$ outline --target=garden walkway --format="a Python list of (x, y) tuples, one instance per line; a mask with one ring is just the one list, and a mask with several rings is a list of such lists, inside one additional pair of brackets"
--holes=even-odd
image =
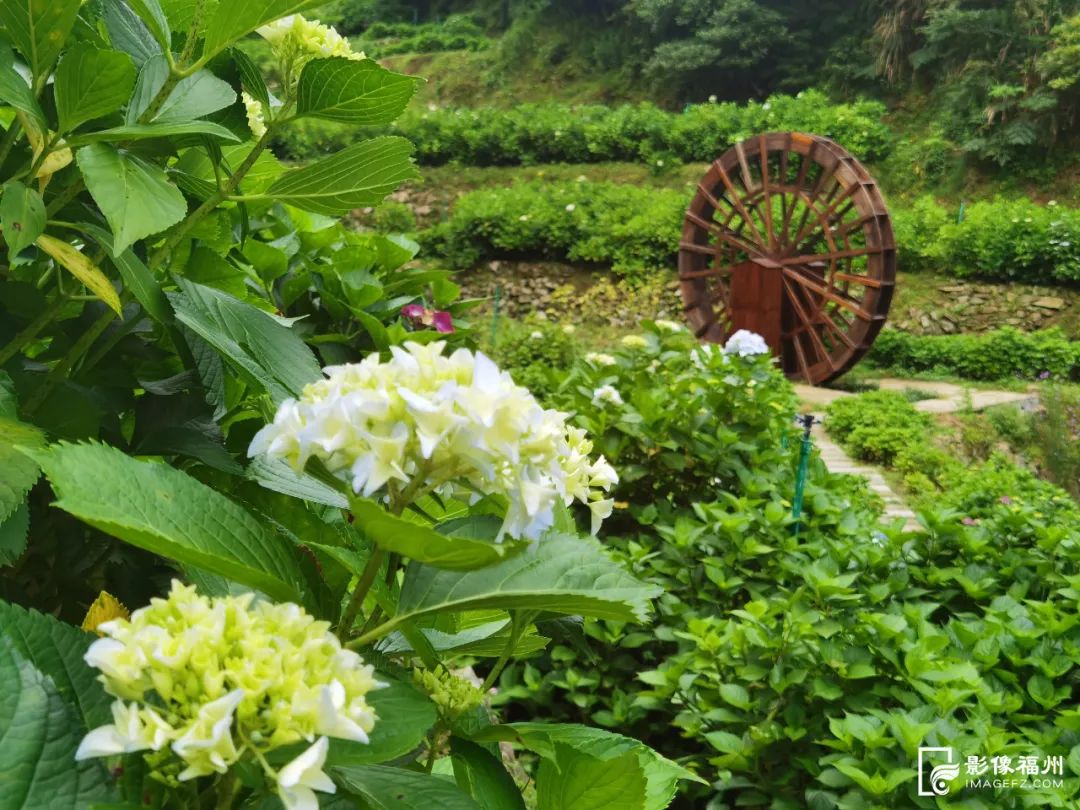
[[(936, 398), (922, 400), (914, 403), (915, 409), (928, 413), (951, 413), (967, 409), (980, 410), (994, 406), (1013, 403), (1022, 407), (1037, 404), (1038, 396), (1029, 391), (975, 390), (951, 383), (918, 381), (887, 378), (878, 381), (880, 389), (900, 390), (911, 389), (937, 394)], [(890, 486), (877, 468), (852, 459), (843, 449), (829, 438), (818, 421), (814, 426), (813, 439), (827, 468), (832, 472), (859, 475), (867, 479), (869, 487), (882, 498), (885, 505), (885, 520), (904, 519), (907, 531), (919, 528), (914, 513)], [(836, 399), (852, 395), (847, 392), (804, 385), (795, 385), (803, 411), (812, 413), (820, 421), (824, 407)]]

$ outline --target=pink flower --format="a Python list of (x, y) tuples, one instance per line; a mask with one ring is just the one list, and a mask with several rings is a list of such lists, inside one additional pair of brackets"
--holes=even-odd
[(404, 318), (410, 322), (414, 328), (433, 327), (438, 333), (452, 333), (454, 329), (451, 314), (447, 311), (431, 310), (419, 304), (409, 304), (402, 308), (401, 313)]
[(970, 517), (964, 517), (962, 520), (962, 524), (968, 526), (977, 525), (978, 521)]
[(1008, 505), (1012, 504), (1012, 498), (1006, 495), (1007, 496), (1001, 496), (1000, 503), (1004, 505)]

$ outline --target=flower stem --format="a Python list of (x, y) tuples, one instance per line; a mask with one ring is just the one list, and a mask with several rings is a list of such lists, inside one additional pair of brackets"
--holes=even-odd
[(66, 296), (58, 294), (56, 298), (29, 324), (0, 350), (0, 367), (13, 357), (35, 338), (42, 329), (50, 323), (63, 307), (67, 300)]
[(337, 635), (342, 641), (346, 639), (354, 624), (364, 601), (381, 567), (386, 552), (381, 548), (375, 547), (365, 566), (360, 578), (337, 628)]
[(27, 400), (25, 406), (25, 411), (29, 414), (34, 412), (44, 401), (56, 385), (86, 353), (115, 318), (116, 314), (112, 309), (106, 308), (102, 315), (84, 332), (57, 366), (53, 368), (39, 386)]
[(239, 787), (234, 770), (228, 770), (218, 785), (218, 799), (215, 806), (215, 810), (231, 810), (233, 802), (238, 786)]
[(503, 650), (481, 687), (481, 692), (486, 693), (492, 688), (513, 654), (521, 635), (536, 615), (534, 611), (523, 611), (513, 610), (511, 614), (511, 629)]

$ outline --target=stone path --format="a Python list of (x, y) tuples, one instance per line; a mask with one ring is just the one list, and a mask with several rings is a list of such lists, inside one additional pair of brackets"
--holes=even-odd
[[(880, 389), (897, 390), (912, 389), (937, 394), (936, 398), (914, 402), (915, 409), (928, 413), (950, 413), (968, 409), (980, 410), (994, 406), (1013, 403), (1023, 407), (1032, 407), (1038, 403), (1038, 396), (1030, 390), (1026, 391), (974, 390), (952, 383), (885, 378), (878, 381)], [(878, 469), (853, 459), (838, 445), (830, 439), (819, 422), (814, 425), (813, 438), (826, 466), (831, 472), (860, 475), (867, 479), (869, 487), (882, 498), (885, 505), (885, 521), (903, 519), (906, 531), (919, 528), (915, 514), (888, 484)], [(813, 413), (819, 421), (824, 407), (834, 400), (852, 395), (848, 392), (803, 385), (795, 385), (803, 411)]]

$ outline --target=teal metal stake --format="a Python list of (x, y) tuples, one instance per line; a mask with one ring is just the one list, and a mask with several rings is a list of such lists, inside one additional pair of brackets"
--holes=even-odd
[(492, 350), (496, 349), (497, 341), (497, 334), (500, 309), (500, 303), (502, 291), (501, 285), (496, 285), (493, 302), (493, 312), (491, 338)]
[(811, 432), (815, 421), (813, 415), (808, 414), (799, 418), (803, 430), (794, 496), (793, 501), (792, 514), (796, 521), (794, 525), (796, 535), (800, 528), (799, 519), (801, 515), (810, 454), (812, 446)]

